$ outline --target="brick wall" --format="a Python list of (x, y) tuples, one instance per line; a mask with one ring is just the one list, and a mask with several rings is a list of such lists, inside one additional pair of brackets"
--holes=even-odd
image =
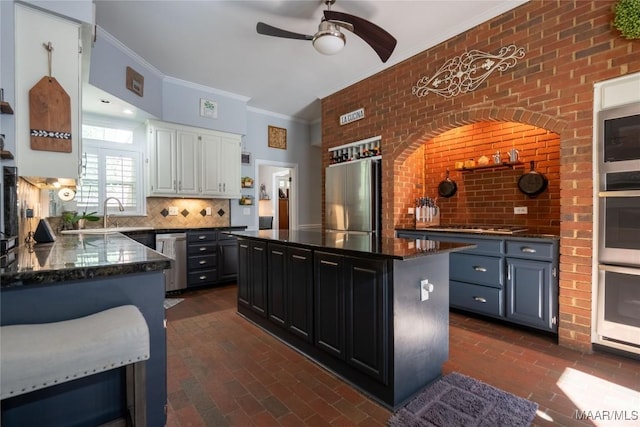
[[(539, 230), (554, 229), (561, 235), (559, 341), (561, 345), (586, 350), (591, 349), (592, 259), (592, 215), (593, 211), (592, 158), (593, 83), (640, 71), (640, 42), (623, 39), (611, 25), (614, 1), (533, 1), (525, 4), (322, 100), (323, 146), (323, 166), (328, 164), (328, 148), (378, 135), (382, 136), (383, 168), (383, 235), (393, 235), (395, 228), (408, 225), (407, 208), (416, 195), (432, 192), (437, 178), (442, 178), (447, 165), (452, 168), (451, 159), (433, 163), (434, 177), (428, 165), (434, 155), (441, 154), (446, 132), (461, 126), (486, 126), (482, 122), (513, 122), (544, 130), (545, 144), (550, 144), (546, 161), (540, 160), (540, 167), (550, 179), (550, 189), (536, 201), (513, 199), (509, 203), (532, 203), (536, 218), (530, 218)], [(514, 68), (494, 73), (475, 91), (446, 99), (433, 93), (419, 99), (411, 93), (419, 77), (433, 75), (445, 61), (473, 49), (494, 53), (511, 44), (524, 48), (526, 55)], [(477, 171), (455, 176), (469, 195), (473, 180), (493, 179), (504, 183), (516, 178), (526, 167), (510, 172), (505, 170), (483, 173), (481, 179)], [(474, 205), (458, 209), (459, 198), (444, 203), (445, 213), (458, 221), (469, 218), (480, 219), (474, 208), (485, 203), (478, 197), (473, 199)], [(339, 115), (364, 107), (366, 118), (344, 126), (339, 126)], [(481, 152), (488, 156), (493, 149), (488, 146)]]
[[(400, 168), (404, 171), (423, 171), (418, 175), (414, 174), (412, 181), (415, 185), (410, 191), (396, 193), (396, 200), (404, 204), (395, 226), (403, 228), (414, 227), (414, 216), (409, 214), (407, 208), (415, 205), (415, 198), (424, 196), (438, 198), (442, 224), (468, 224), (519, 225), (535, 233), (559, 234), (560, 214), (560, 136), (545, 129), (519, 123), (507, 122), (479, 122), (471, 125), (462, 126), (438, 135), (424, 144), (422, 150), (415, 151), (424, 158), (414, 160), (415, 154), (409, 157)], [(510, 167), (491, 167), (486, 169), (460, 170), (455, 168), (457, 162), (473, 159), (476, 163), (481, 156), (489, 158), (490, 166), (493, 162), (493, 154), (500, 152), (503, 161), (509, 161), (507, 153), (512, 147), (518, 149), (520, 162)], [(530, 161), (534, 161), (535, 171), (544, 175), (548, 181), (548, 189), (534, 197), (529, 197), (518, 190), (518, 181), (523, 174), (530, 171)], [(445, 178), (447, 169), (457, 186), (457, 193), (451, 198), (438, 197), (438, 185)], [(513, 215), (515, 206), (527, 207), (528, 215)]]

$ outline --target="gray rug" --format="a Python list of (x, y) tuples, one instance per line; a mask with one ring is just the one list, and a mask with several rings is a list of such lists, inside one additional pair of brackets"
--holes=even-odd
[(167, 309), (168, 309), (183, 301), (185, 299), (181, 298), (165, 298), (164, 303), (164, 308)]
[(405, 406), (395, 413), (387, 422), (388, 427), (439, 426), (446, 427), (465, 426), (508, 427), (529, 426), (535, 416), (538, 404), (501, 390), (477, 380), (455, 372), (443, 377), (430, 385)]

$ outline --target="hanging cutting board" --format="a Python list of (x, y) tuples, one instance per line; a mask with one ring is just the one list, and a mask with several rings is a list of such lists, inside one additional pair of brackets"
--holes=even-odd
[(54, 77), (45, 76), (34, 86), (29, 90), (29, 109), (31, 136), (31, 149), (38, 150), (70, 153), (72, 149), (71, 130), (71, 102), (69, 96)]

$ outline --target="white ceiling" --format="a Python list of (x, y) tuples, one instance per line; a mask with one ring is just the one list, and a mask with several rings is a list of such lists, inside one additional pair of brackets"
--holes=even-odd
[[(270, 0), (256, 1), (230, 0), (186, 1), (96, 0), (96, 24), (117, 39), (165, 75), (220, 90), (249, 97), (248, 106), (312, 122), (320, 118), (320, 99), (410, 57), (508, 10), (523, 4), (527, 0), (455, 0), (371, 1), (337, 0), (332, 9), (361, 17), (378, 25), (392, 34), (398, 41), (395, 51), (384, 65), (373, 50), (356, 35), (343, 29), (347, 40), (345, 48), (335, 56), (325, 56), (316, 52), (309, 41), (276, 38), (257, 34), (255, 28), (258, 21), (298, 33), (314, 35), (326, 7), (322, 0)], [(92, 110), (103, 108), (105, 104), (86, 102), (84, 108)], [(89, 91), (86, 97), (99, 97), (101, 93)]]

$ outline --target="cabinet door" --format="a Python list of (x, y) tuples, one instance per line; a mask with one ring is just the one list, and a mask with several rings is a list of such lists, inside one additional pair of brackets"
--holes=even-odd
[(228, 281), (237, 279), (238, 267), (238, 252), (237, 243), (235, 238), (218, 242), (218, 281)]
[(241, 153), (240, 138), (236, 136), (225, 136), (220, 139), (219, 162), (219, 180), (222, 184), (223, 192), (226, 197), (231, 198), (240, 198), (241, 192)]
[(308, 249), (289, 247), (287, 254), (287, 288), (286, 293), (287, 301), (287, 319), (286, 326), (290, 331), (308, 342), (312, 342), (313, 308), (313, 264), (312, 251)]
[(387, 379), (388, 349), (388, 328), (387, 321), (391, 320), (386, 312), (389, 302), (386, 265), (383, 261), (351, 257), (346, 257), (345, 295), (346, 351), (347, 361), (358, 369), (379, 380), (386, 383)]
[(177, 191), (179, 195), (196, 195), (200, 193), (199, 172), (200, 158), (199, 149), (200, 143), (199, 136), (193, 132), (186, 132), (182, 130), (177, 130)]
[(557, 330), (557, 322), (552, 318), (556, 315), (552, 305), (556, 302), (552, 294), (552, 263), (519, 259), (507, 259), (507, 318), (513, 321), (526, 325), (553, 331)]
[[(79, 175), (81, 128), (81, 80), (80, 25), (76, 23), (15, 2), (15, 142), (16, 146), (15, 161), (21, 176), (51, 177), (77, 179)], [(42, 44), (51, 42), (53, 48), (52, 57), (52, 75), (69, 97), (70, 104), (71, 152), (65, 152), (38, 150), (31, 149), (30, 108), (29, 92), (43, 77), (49, 75), (47, 53)], [(57, 140), (51, 137), (52, 143), (66, 143), (68, 140)], [(3, 28), (2, 35), (8, 32), (11, 28)], [(54, 132), (62, 129), (40, 129)], [(12, 11), (13, 1), (6, 10)], [(3, 50), (3, 63), (5, 59), (5, 51)], [(8, 73), (4, 78), (10, 81)], [(44, 106), (51, 106), (43, 102)]]
[(251, 274), (250, 291), (250, 306), (252, 310), (264, 317), (268, 316), (267, 315), (267, 246), (265, 242), (256, 242), (251, 242), (251, 263), (249, 264), (252, 268)]
[(149, 187), (149, 195), (175, 195), (177, 188), (176, 159), (176, 131), (173, 129), (154, 125), (149, 127), (148, 131), (149, 135), (149, 163), (148, 167)]
[(341, 359), (345, 359), (345, 348), (344, 293), (343, 289), (344, 281), (344, 257), (329, 253), (317, 251), (314, 256), (315, 294), (314, 308), (315, 318), (315, 345), (321, 349)]
[(251, 272), (252, 270), (250, 254), (251, 255), (250, 242), (246, 240), (238, 240), (238, 279), (237, 283), (238, 291), (238, 304), (246, 307), (250, 307), (250, 292)]
[(220, 180), (220, 172), (219, 168), (220, 156), (220, 136), (208, 134), (202, 134), (200, 146), (201, 153), (200, 164), (201, 186), (201, 194), (209, 196), (220, 196), (224, 195), (222, 182)]
[(269, 269), (268, 274), (269, 278), (268, 281), (269, 290), (268, 299), (268, 305), (269, 319), (280, 326), (285, 327), (287, 317), (286, 304), (287, 270), (287, 247), (279, 244), (271, 243), (268, 246), (268, 261)]

